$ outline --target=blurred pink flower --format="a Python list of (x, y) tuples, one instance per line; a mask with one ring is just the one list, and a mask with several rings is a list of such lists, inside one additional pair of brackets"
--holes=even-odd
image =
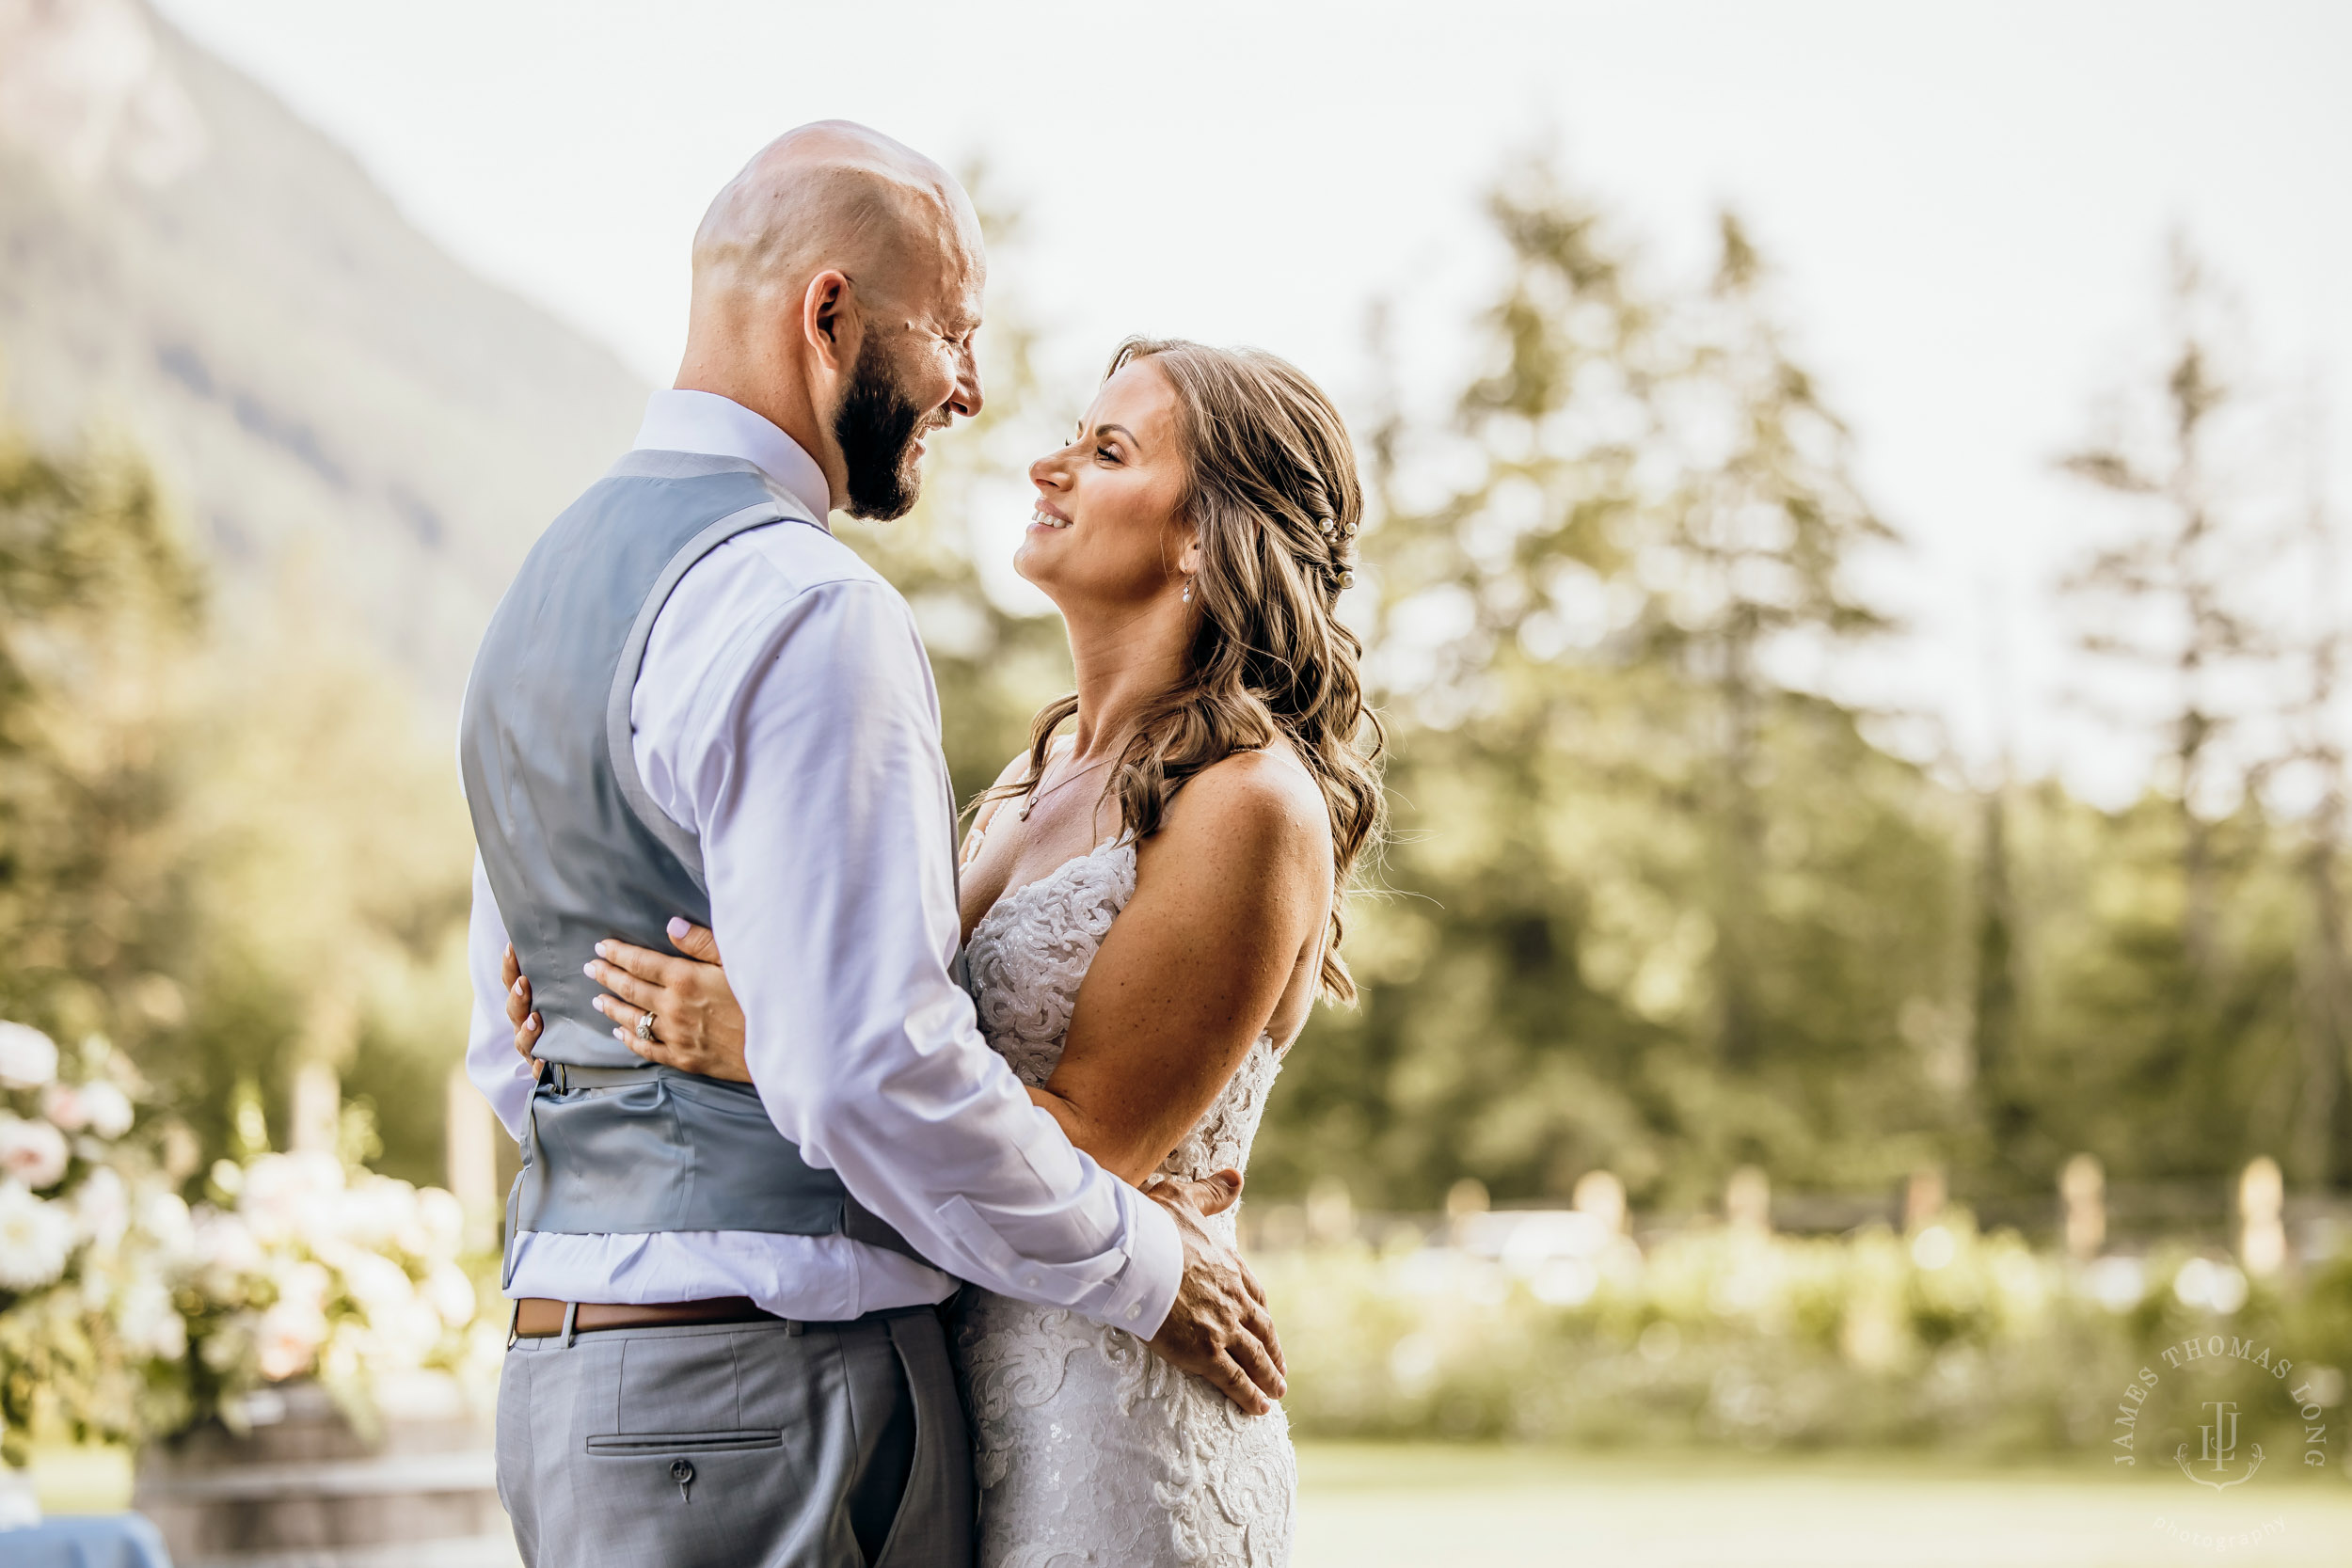
[(63, 1177), (69, 1163), (70, 1150), (63, 1133), (46, 1122), (27, 1120), (0, 1113), (0, 1171), (36, 1191), (52, 1186)]
[(44, 1088), (42, 1095), (42, 1113), (53, 1125), (67, 1132), (79, 1132), (89, 1124), (89, 1112), (81, 1091), (77, 1086), (61, 1083), (52, 1083)]
[(327, 1337), (328, 1325), (323, 1313), (314, 1306), (296, 1300), (282, 1300), (264, 1313), (258, 1329), (260, 1372), (265, 1380), (281, 1382), (310, 1369), (319, 1348)]

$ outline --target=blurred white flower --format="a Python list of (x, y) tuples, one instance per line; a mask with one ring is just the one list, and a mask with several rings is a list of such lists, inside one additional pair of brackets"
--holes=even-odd
[(478, 1309), (478, 1300), (472, 1281), (454, 1262), (444, 1260), (435, 1265), (424, 1282), (421, 1293), (447, 1325), (453, 1329), (464, 1327), (472, 1321)]
[(83, 1236), (102, 1248), (110, 1249), (119, 1243), (128, 1228), (130, 1220), (129, 1195), (119, 1176), (110, 1167), (102, 1166), (90, 1172), (72, 1196), (76, 1221)]
[(317, 1307), (297, 1299), (282, 1299), (264, 1313), (258, 1327), (259, 1367), (262, 1376), (268, 1381), (281, 1381), (310, 1370), (329, 1331), (327, 1322)]
[(1581, 1259), (1560, 1259), (1546, 1262), (1534, 1273), (1529, 1286), (1538, 1300), (1554, 1307), (1579, 1307), (1594, 1296), (1599, 1282), (1598, 1272), (1591, 1262)]
[(1934, 1272), (1948, 1266), (1957, 1255), (1957, 1241), (1950, 1229), (1941, 1225), (1931, 1225), (1918, 1232), (1912, 1242), (1910, 1250), (1914, 1263), (1923, 1271)]
[(41, 1099), (43, 1116), (56, 1127), (67, 1132), (80, 1132), (90, 1124), (88, 1110), (80, 1086), (60, 1083), (52, 1083), (43, 1089)]
[(2231, 1262), (2217, 1262), (2201, 1258), (2192, 1258), (2181, 1267), (2172, 1284), (2175, 1296), (2183, 1305), (2204, 1307), (2223, 1316), (2233, 1314), (2245, 1306), (2249, 1292), (2246, 1275)]
[(54, 1042), (39, 1030), (15, 1022), (0, 1022), (0, 1083), (15, 1087), (40, 1087), (54, 1080), (57, 1063), (57, 1050)]
[(100, 1137), (111, 1140), (121, 1137), (133, 1125), (135, 1113), (131, 1101), (124, 1091), (112, 1083), (101, 1080), (80, 1085), (79, 1094), (89, 1130)]
[(2201, 1307), (2211, 1306), (2209, 1295), (2215, 1269), (2210, 1261), (2202, 1258), (2191, 1258), (2179, 1269), (2173, 1282), (2173, 1293), (2183, 1305)]
[(323, 1311), (332, 1286), (332, 1278), (327, 1270), (316, 1262), (299, 1261), (282, 1269), (274, 1276), (280, 1303), (293, 1305), (312, 1313)]
[(194, 1228), (194, 1253), (199, 1262), (228, 1276), (246, 1276), (260, 1272), (265, 1263), (265, 1253), (242, 1216), (207, 1208), (197, 1216)]
[(1499, 1255), (1505, 1267), (1521, 1277), (1532, 1277), (1546, 1264), (1559, 1259), (1590, 1259), (1606, 1249), (1614, 1233), (1595, 1215), (1575, 1210), (1490, 1216), (1494, 1219), (1511, 1221), (1507, 1235), (1501, 1241)]
[(2249, 1286), (2247, 1275), (2235, 1265), (2224, 1262), (2217, 1266), (2215, 1277), (2210, 1288), (2208, 1298), (2214, 1309), (2224, 1316), (2233, 1314), (2245, 1306), (2249, 1294)]
[(353, 1299), (366, 1311), (372, 1324), (415, 1301), (415, 1290), (405, 1271), (397, 1263), (378, 1254), (356, 1250), (338, 1261), (345, 1286)]
[(120, 1295), (115, 1308), (115, 1322), (128, 1350), (151, 1358), (177, 1360), (185, 1354), (187, 1344), (186, 1323), (175, 1307), (170, 1291), (158, 1280), (148, 1279), (135, 1282)]
[(425, 1244), (420, 1250), (421, 1256), (435, 1262), (454, 1259), (462, 1247), (465, 1227), (465, 1216), (462, 1204), (452, 1193), (438, 1187), (426, 1187), (416, 1193), (419, 1217), (426, 1237)]
[(431, 1306), (412, 1295), (404, 1303), (387, 1307), (382, 1313), (371, 1311), (369, 1321), (382, 1350), (395, 1365), (411, 1366), (420, 1365), (437, 1346), (445, 1330), (442, 1318)]
[(323, 1379), (330, 1385), (357, 1383), (363, 1378), (367, 1368), (382, 1359), (384, 1354), (375, 1341), (374, 1337), (347, 1320), (334, 1335), (320, 1359), (319, 1370)]
[(92, 1312), (105, 1311), (115, 1297), (115, 1281), (107, 1270), (86, 1264), (78, 1273), (78, 1278), (74, 1281), (83, 1308)]
[(155, 1188), (144, 1194), (137, 1204), (136, 1225), (139, 1231), (165, 1260), (175, 1265), (185, 1262), (196, 1255), (195, 1234), (187, 1203), (176, 1193), (167, 1188)]
[(39, 1198), (20, 1181), (0, 1179), (0, 1287), (21, 1293), (52, 1284), (62, 1275), (72, 1243), (72, 1224), (60, 1207)]
[(421, 1247), (407, 1244), (416, 1238), (403, 1235), (418, 1230), (414, 1187), (405, 1181), (382, 1176), (371, 1176), (349, 1187), (337, 1210), (337, 1235), (355, 1245), (377, 1251), (398, 1243), (405, 1250), (421, 1251)]
[(52, 1186), (63, 1177), (69, 1164), (70, 1150), (63, 1133), (46, 1122), (29, 1120), (0, 1113), (0, 1173), (24, 1183), (28, 1189), (39, 1190)]
[(341, 1165), (330, 1154), (267, 1154), (255, 1161), (246, 1173), (238, 1208), (263, 1244), (272, 1245), (287, 1242), (323, 1240), (338, 1234), (336, 1219), (344, 1180)]

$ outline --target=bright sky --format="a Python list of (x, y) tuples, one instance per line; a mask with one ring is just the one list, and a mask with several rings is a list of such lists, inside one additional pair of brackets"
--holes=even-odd
[(157, 0), (166, 13), (352, 149), (420, 225), (460, 258), (609, 342), (650, 378), (667, 382), (682, 338), (686, 243), (707, 198), (771, 135), (807, 119), (854, 117), (956, 163), (983, 152), (1027, 217), (1026, 244), (995, 275), (1050, 331), (1047, 363), (1073, 415), (1110, 344), (1132, 330), (1258, 343), (1289, 355), (1360, 407), (1366, 301), (1394, 295), (1413, 386), (1433, 403), (1456, 384), (1470, 313), (1494, 277), (1495, 250), (1477, 215), (1479, 189), (1514, 150), (1549, 142), (1665, 266), (1694, 263), (1717, 203), (1736, 203), (1781, 270), (1799, 344), (1860, 437), (1866, 483), (1912, 551), (1873, 581), (1914, 628), (1872, 688), (1943, 719), (1965, 755), (1986, 758), (2006, 736), (2021, 759), (2112, 800), (2141, 777), (2147, 751), (2062, 700), (2080, 680), (2051, 604), (2051, 582), (2090, 536), (2078, 492), (2048, 468), (2153, 329), (2163, 235), (2185, 222), (2242, 298), (2263, 362), (2291, 404), (2315, 372), (2330, 396), (2332, 493), (2352, 511), (2352, 8), (2318, 0), (2191, 4), (1794, 3), (1220, 0), (1121, 8), (1049, 1), (816, 7), (775, 0)]

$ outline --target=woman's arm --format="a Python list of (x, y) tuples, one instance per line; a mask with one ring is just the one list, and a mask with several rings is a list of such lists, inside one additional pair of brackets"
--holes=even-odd
[[(1327, 917), (1332, 873), (1327, 814), (1313, 782), (1285, 758), (1254, 752), (1236, 755), (1193, 778), (1179, 795), (1161, 831), (1139, 847), (1137, 890), (1115, 923), (1083, 982), (1059, 1063), (1045, 1085), (1027, 1091), (1099, 1164), (1141, 1186), (1215, 1100), (1269, 1021)], [(616, 994), (596, 1000), (623, 1043), (646, 1059), (709, 1076), (746, 1081), (743, 1024), (709, 932), (677, 920), (672, 938), (690, 959), (607, 941), (586, 973)], [(643, 1041), (633, 1028), (641, 1012), (655, 1014), (656, 1039)], [(528, 1010), (525, 995), (510, 1003), (510, 1016)]]
[(1332, 883), (1327, 811), (1314, 783), (1285, 756), (1252, 752), (1229, 758), (1187, 782), (1158, 833), (1139, 847), (1137, 890), (1115, 922), (1084, 979), (1058, 1064), (1044, 1086), (1030, 1093), (1099, 1164), (1133, 1183), (1143, 1183), (1208, 1109), (1268, 1022), (1325, 921)]

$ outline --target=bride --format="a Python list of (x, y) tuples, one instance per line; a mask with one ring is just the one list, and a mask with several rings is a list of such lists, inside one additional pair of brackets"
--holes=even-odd
[[(985, 1036), (1076, 1145), (1130, 1183), (1241, 1170), (1280, 1062), (1318, 995), (1347, 1001), (1354, 990), (1339, 955), (1342, 893), (1381, 821), (1377, 722), (1362, 700), (1359, 640), (1335, 618), (1363, 505), (1352, 451), (1340, 416), (1307, 376), (1271, 355), (1138, 338), (1122, 344), (1073, 440), (1031, 467), (1039, 499), (1015, 565), (1052, 598), (1066, 622), (1077, 689), (1037, 715), (1029, 746), (981, 798), (961, 854), (961, 902), (970, 987)], [(985, 1567), (1285, 1562), (1291, 1543), (1295, 1461), (1282, 1414), (1245, 1415), (1205, 1380), (1177, 1371), (1123, 1331), (972, 1289), (955, 1338), (975, 1433)], [(605, 942), (590, 973), (614, 994), (596, 1003), (619, 1025), (657, 1013), (662, 1039), (614, 1033), (640, 1054), (689, 1071), (742, 1079), (742, 1022), (720, 966)], [(524, 1053), (537, 1034), (527, 989), (508, 991)], [(718, 958), (708, 932), (673, 923), (682, 951)], [(1211, 1220), (1232, 1241), (1232, 1213)]]

